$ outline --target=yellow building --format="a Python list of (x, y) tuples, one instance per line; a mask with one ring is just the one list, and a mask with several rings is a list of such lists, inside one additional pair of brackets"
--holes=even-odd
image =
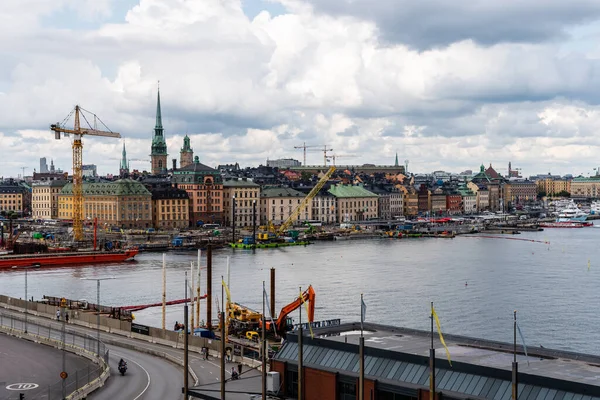
[[(234, 178), (223, 181), (223, 218), (225, 226), (231, 226), (234, 220), (236, 227), (252, 227), (253, 203), (256, 202), (256, 224), (260, 225), (260, 186), (246, 178)], [(235, 200), (235, 217), (233, 216), (234, 208), (234, 198)]]
[(571, 198), (584, 199), (595, 199), (600, 198), (600, 176), (594, 176), (587, 178), (583, 177), (579, 177), (575, 178), (571, 181)]
[(9, 213), (7, 212), (23, 213), (24, 209), (25, 192), (25, 188), (22, 187), (15, 184), (14, 185), (0, 185), (0, 212)]
[(64, 180), (51, 180), (49, 181), (34, 182), (32, 186), (32, 217), (35, 219), (58, 219), (58, 198), (62, 189), (68, 182)]
[[(150, 228), (152, 224), (152, 195), (141, 183), (130, 179), (123, 179), (113, 182), (83, 183), (84, 207), (84, 219), (90, 221), (97, 217), (99, 226), (104, 227), (137, 228)], [(58, 197), (58, 219), (67, 220), (73, 220), (73, 188), (72, 183), (68, 183), (63, 188)]]
[(398, 187), (401, 192), (403, 196), (403, 216), (418, 216), (418, 195), (415, 190), (411, 188), (409, 189), (403, 185)]
[(556, 179), (547, 178), (543, 179), (536, 180), (538, 194), (539, 193), (544, 193), (548, 196), (553, 196), (561, 192), (571, 193), (571, 180), (565, 179)]
[(172, 187), (156, 189), (152, 191), (152, 226), (156, 229), (181, 229), (189, 227), (189, 197), (186, 191)]
[[(279, 225), (286, 221), (305, 197), (304, 193), (288, 188), (270, 188), (262, 190), (260, 204), (261, 211), (260, 216), (261, 225), (265, 225), (271, 220), (275, 225)], [(297, 217), (295, 223), (299, 223), (303, 221), (312, 219), (312, 209), (309, 204)]]

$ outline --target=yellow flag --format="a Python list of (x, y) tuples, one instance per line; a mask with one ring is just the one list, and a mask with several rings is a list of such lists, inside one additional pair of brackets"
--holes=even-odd
[(445, 349), (450, 366), (451, 366), (451, 358), (449, 350), (444, 340), (439, 319), (432, 303), (432, 310), (431, 308), (432, 315), (436, 323), (436, 324), (440, 339), (440, 341)]
[(231, 303), (231, 297), (229, 289), (224, 280), (222, 278), (222, 286), (224, 287), (226, 294), (227, 298), (227, 302), (230, 303)]
[[(306, 309), (307, 314), (307, 318), (310, 313), (309, 314), (309, 309), (307, 304), (304, 299), (302, 292), (300, 292), (300, 298)], [(309, 320), (308, 323), (309, 329), (311, 336), (311, 338), (314, 338), (314, 334), (313, 332), (311, 322), (313, 322)]]

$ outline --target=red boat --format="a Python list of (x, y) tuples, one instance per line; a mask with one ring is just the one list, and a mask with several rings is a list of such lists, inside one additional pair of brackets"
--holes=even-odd
[(65, 252), (34, 254), (25, 254), (0, 256), (0, 269), (9, 269), (13, 267), (20, 267), (38, 265), (42, 267), (54, 266), (53, 267), (70, 265), (75, 264), (85, 264), (104, 263), (121, 262), (127, 260), (132, 259), (137, 255), (139, 250), (135, 248), (118, 251), (97, 251), (75, 252)]

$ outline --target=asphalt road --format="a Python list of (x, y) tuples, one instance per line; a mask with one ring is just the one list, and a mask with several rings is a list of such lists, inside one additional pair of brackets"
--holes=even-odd
[[(111, 370), (110, 377), (102, 388), (89, 396), (88, 399), (97, 400), (113, 400), (117, 399), (130, 400), (157, 400), (172, 399), (177, 400), (182, 399), (181, 388), (183, 384), (182, 369), (164, 359), (114, 346), (109, 346), (109, 363)], [(127, 362), (128, 369), (123, 377), (119, 372), (117, 366), (121, 357)]]
[[(60, 374), (62, 370), (62, 351), (52, 347), (17, 338), (0, 333), (0, 399), (19, 399), (19, 393), (25, 393), (27, 399), (35, 394), (42, 393), (48, 393), (48, 385), (54, 385), (61, 381)], [(76, 370), (86, 370), (88, 366), (95, 367), (93, 363), (86, 359), (66, 352), (66, 371), (73, 377)], [(18, 383), (31, 383), (39, 385), (36, 389), (25, 390), (8, 390), (7, 386), (16, 388)], [(62, 390), (60, 385), (53, 386), (50, 390), (60, 396)]]

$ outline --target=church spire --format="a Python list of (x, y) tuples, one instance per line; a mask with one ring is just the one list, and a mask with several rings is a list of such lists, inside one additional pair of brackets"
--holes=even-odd
[(123, 141), (122, 159), (121, 162), (120, 169), (128, 169), (127, 166), (127, 158), (126, 153), (125, 142)]
[(157, 100), (156, 119), (155, 130), (155, 134), (158, 134), (157, 130), (160, 130), (160, 134), (162, 135), (163, 126), (162, 125), (161, 104), (160, 103), (160, 89), (158, 86)]
[(397, 167), (399, 166), (398, 153), (396, 152), (395, 162), (395, 166)]

